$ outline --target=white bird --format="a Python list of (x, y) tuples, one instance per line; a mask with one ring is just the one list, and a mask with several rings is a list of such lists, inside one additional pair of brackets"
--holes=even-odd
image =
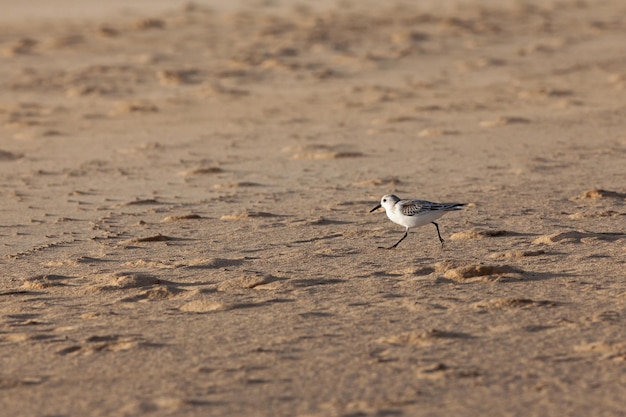
[(421, 200), (409, 199), (400, 199), (397, 195), (389, 194), (382, 197), (380, 203), (370, 211), (370, 213), (382, 207), (384, 208), (389, 219), (393, 222), (405, 227), (405, 232), (402, 238), (392, 246), (384, 249), (393, 249), (403, 240), (407, 237), (409, 229), (425, 225), (431, 223), (435, 225), (442, 248), (444, 241), (440, 234), (438, 224), (434, 221), (443, 216), (447, 211), (461, 210), (465, 203), (438, 203)]

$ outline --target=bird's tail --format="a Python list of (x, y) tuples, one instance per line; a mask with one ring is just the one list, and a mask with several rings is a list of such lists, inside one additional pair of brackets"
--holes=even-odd
[(466, 207), (466, 203), (446, 203), (442, 204), (444, 210), (446, 211), (461, 210), (465, 205)]

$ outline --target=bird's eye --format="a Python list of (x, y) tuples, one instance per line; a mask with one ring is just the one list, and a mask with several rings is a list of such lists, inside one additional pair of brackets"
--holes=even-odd
[(385, 202), (388, 200), (384, 199), (381, 201)]

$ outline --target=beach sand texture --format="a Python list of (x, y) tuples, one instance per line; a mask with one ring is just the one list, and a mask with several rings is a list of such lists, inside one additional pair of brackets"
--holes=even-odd
[[(0, 414), (10, 416), (626, 416), (626, 62), (626, 3), (618, 0), (382, 2), (364, 1), (291, 2), (286, 0), (223, 2), (147, 2), (115, 3), (63, 1), (29, 8), (1, 0), (0, 40)], [(438, 220), (446, 245), (442, 250), (433, 226), (414, 229), (395, 250), (378, 250), (397, 241), (405, 230), (371, 209), (389, 192), (404, 198), (466, 202), (468, 207)]]

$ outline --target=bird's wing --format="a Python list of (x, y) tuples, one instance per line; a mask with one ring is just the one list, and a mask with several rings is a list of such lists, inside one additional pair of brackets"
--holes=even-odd
[(397, 204), (401, 213), (407, 216), (414, 216), (419, 214), (425, 212), (432, 210), (432, 203), (426, 201), (416, 200), (400, 200)]
[(397, 204), (401, 213), (407, 216), (414, 216), (425, 212), (436, 211), (449, 211), (461, 209), (465, 204), (461, 203), (438, 203), (421, 200), (400, 200)]

